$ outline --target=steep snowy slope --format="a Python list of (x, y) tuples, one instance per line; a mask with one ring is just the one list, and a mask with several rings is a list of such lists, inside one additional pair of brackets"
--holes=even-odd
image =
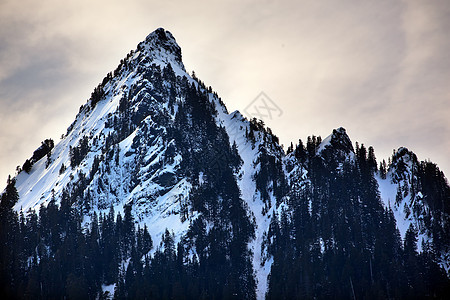
[[(87, 175), (92, 166), (95, 155), (103, 154), (110, 149), (105, 149), (106, 139), (115, 130), (110, 125), (112, 115), (120, 113), (119, 108), (120, 100), (129, 100), (136, 102), (133, 108), (138, 109), (142, 96), (138, 94), (145, 89), (152, 89), (152, 83), (145, 77), (149, 74), (143, 74), (143, 70), (157, 68), (163, 68), (170, 63), (175, 73), (190, 79), (185, 72), (181, 59), (181, 50), (169, 33), (159, 29), (148, 36), (145, 42), (139, 44), (138, 50), (129, 54), (122, 62), (114, 73), (114, 77), (109, 73), (98, 90), (101, 96), (99, 100), (92, 97), (85, 105), (80, 108), (80, 112), (64, 137), (53, 149), (51, 157), (52, 163), (46, 168), (44, 158), (33, 165), (30, 173), (22, 172), (17, 176), (17, 185), (21, 201), (16, 205), (16, 209), (28, 210), (30, 208), (37, 209), (41, 203), (49, 202), (51, 196), (50, 191), (54, 190), (56, 198), (61, 194), (63, 189), (72, 181), (78, 179), (77, 174), (80, 171)], [(82, 163), (70, 169), (70, 149), (79, 146), (84, 137), (88, 138), (88, 147), (86, 155)], [(120, 143), (121, 150), (128, 151), (137, 132), (133, 132)], [(162, 102), (158, 109), (167, 110)], [(134, 94), (132, 99), (125, 99), (130, 96), (130, 90)], [(64, 164), (66, 171), (58, 172)], [(150, 124), (152, 120), (148, 119), (146, 122)], [(143, 97), (151, 97), (154, 95), (146, 95)], [(138, 82), (143, 85), (138, 86)]]
[[(114, 76), (110, 73), (96, 90), (89, 101), (83, 106), (64, 137), (51, 152), (51, 163), (47, 167), (45, 158), (35, 163), (29, 173), (21, 172), (17, 177), (17, 187), (20, 198), (14, 209), (26, 212), (30, 209), (38, 211), (41, 204), (45, 205), (53, 198), (59, 202), (62, 197), (71, 197), (71, 202), (83, 208), (86, 214), (92, 215), (94, 211), (106, 211), (112, 204), (118, 213), (125, 204), (133, 204), (133, 212), (141, 223), (151, 224), (152, 235), (157, 243), (166, 228), (173, 230), (178, 240), (190, 223), (180, 216), (181, 207), (191, 188), (191, 184), (177, 172), (182, 158), (174, 149), (173, 140), (167, 136), (167, 128), (173, 124), (179, 103), (184, 101), (180, 91), (179, 81), (186, 85), (193, 83), (198, 85), (185, 71), (181, 58), (181, 50), (170, 33), (160, 28), (147, 37), (145, 41), (139, 44), (137, 50), (129, 53), (114, 72)], [(195, 218), (195, 212), (190, 218)]]

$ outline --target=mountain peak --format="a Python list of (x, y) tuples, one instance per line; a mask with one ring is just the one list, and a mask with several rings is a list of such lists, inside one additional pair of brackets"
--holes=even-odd
[(394, 159), (399, 159), (403, 157), (406, 159), (410, 160), (415, 154), (407, 148), (405, 147), (401, 147), (395, 152), (394, 157)]
[(392, 167), (402, 164), (408, 165), (410, 168), (413, 164), (418, 162), (418, 161), (417, 157), (414, 152), (410, 151), (407, 147), (401, 147), (393, 154), (392, 159)]
[(350, 139), (346, 132), (345, 128), (341, 127), (338, 128), (333, 130), (332, 134), (323, 140), (319, 147), (318, 152), (319, 153), (326, 149), (330, 148), (336, 150), (342, 150), (346, 153), (354, 152), (354, 151), (351, 140)]
[(173, 35), (168, 31), (161, 27), (159, 27), (148, 35), (146, 39), (147, 40), (151, 40), (155, 38), (156, 37), (162, 40), (166, 40), (170, 39), (170, 38), (174, 40)]
[(417, 165), (418, 161), (417, 157), (414, 152), (410, 151), (407, 147), (401, 147), (392, 155), (392, 162), (389, 168), (390, 172), (393, 174), (392, 177), (394, 182), (397, 183), (402, 180), (407, 180), (411, 177), (411, 173), (415, 165)]
[[(163, 28), (158, 28), (147, 36), (144, 42), (141, 42), (138, 46), (138, 50), (143, 48), (151, 53), (160, 51), (160, 57), (164, 59), (170, 57), (184, 69), (182, 58), (181, 49), (173, 35), (168, 31)], [(169, 60), (164, 62), (170, 62)]]
[(332, 137), (330, 142), (336, 149), (340, 149), (345, 151), (345, 152), (349, 153), (354, 151), (353, 148), (352, 143), (349, 137), (346, 132), (345, 128), (341, 127), (338, 128), (333, 130)]

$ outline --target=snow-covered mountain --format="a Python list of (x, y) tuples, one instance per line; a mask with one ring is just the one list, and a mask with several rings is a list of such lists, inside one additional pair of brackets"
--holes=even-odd
[[(301, 142), (284, 152), (276, 136), (258, 120), (249, 120), (238, 112), (229, 113), (219, 96), (201, 81), (187, 73), (182, 62), (181, 50), (170, 32), (160, 28), (152, 33), (122, 60), (115, 71), (108, 74), (79, 112), (75, 120), (61, 140), (55, 144), (45, 141), (14, 179), (19, 198), (12, 209), (26, 216), (53, 202), (61, 206), (67, 205), (82, 213), (82, 227), (89, 231), (97, 217), (114, 211), (116, 216), (126, 214), (125, 208), (130, 208), (136, 227), (147, 227), (155, 246), (146, 256), (155, 258), (166, 246), (166, 229), (172, 236), (185, 266), (200, 266), (199, 274), (212, 278), (225, 290), (219, 295), (242, 298), (274, 298), (297, 294), (307, 298), (329, 296), (337, 275), (326, 269), (333, 265), (343, 269), (338, 273), (346, 279), (336, 296), (364, 296), (365, 281), (358, 282), (356, 277), (369, 278), (374, 288), (376, 282), (380, 295), (387, 295), (403, 283), (390, 283), (384, 268), (375, 265), (388, 257), (390, 262), (400, 260), (398, 251), (406, 251), (402, 241), (407, 239), (408, 231), (417, 230), (418, 253), (433, 253), (432, 260), (449, 269), (449, 186), (443, 175), (432, 162), (419, 162), (415, 154), (404, 148), (399, 149), (388, 164), (377, 164), (372, 147), (356, 146), (355, 150), (344, 128), (338, 128), (322, 141), (320, 137), (310, 136), (305, 146)], [(343, 258), (356, 261), (371, 273), (358, 275)], [(206, 297), (212, 297), (213, 283), (202, 288)], [(122, 266), (123, 273), (132, 268), (126, 254)], [(391, 233), (390, 239), (383, 240), (380, 231)], [(329, 273), (323, 274), (312, 270), (318, 266)], [(391, 243), (393, 252), (381, 253)], [(111, 283), (105, 280), (103, 289), (107, 290)], [(118, 290), (119, 279), (113, 283)], [(298, 276), (298, 282), (290, 284)]]

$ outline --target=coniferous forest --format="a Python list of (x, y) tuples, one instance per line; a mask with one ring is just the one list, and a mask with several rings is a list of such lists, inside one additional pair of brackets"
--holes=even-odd
[[(14, 179), (8, 179), (7, 187), (1, 198), (1, 260), (1, 299), (46, 299), (50, 298), (91, 299), (112, 297), (101, 286), (115, 285), (114, 299), (255, 299), (255, 284), (246, 244), (254, 229), (240, 210), (218, 213), (217, 218), (229, 218), (237, 229), (230, 231), (217, 229), (207, 232), (204, 218), (197, 218), (191, 225), (185, 240), (175, 243), (173, 234), (168, 230), (163, 234), (160, 245), (154, 245), (147, 226), (136, 228), (131, 206), (125, 206), (122, 212), (117, 212), (111, 207), (107, 213), (92, 214), (86, 228), (81, 206), (71, 205), (68, 194), (63, 195), (59, 206), (54, 199), (46, 206), (42, 205), (38, 212), (17, 213), (11, 209), (18, 199)], [(437, 245), (425, 244), (419, 254), (417, 244), (417, 229), (411, 226), (402, 240), (397, 229), (392, 210), (381, 205), (373, 172), (378, 172), (376, 163), (363, 146), (357, 149), (357, 164), (344, 165), (342, 172), (336, 173), (314, 155), (307, 152), (317, 146), (310, 138), (307, 147), (295, 148), (296, 160), (303, 160), (311, 174), (311, 183), (300, 189), (290, 188), (290, 206), (293, 210), (283, 209), (272, 220), (261, 251), (267, 250), (267, 258), (273, 257), (267, 294), (267, 299), (362, 299), (406, 299), (443, 298), (449, 294), (450, 282), (444, 270), (436, 264)], [(424, 163), (420, 172), (424, 183), (430, 180), (427, 173), (430, 166)], [(197, 191), (202, 198), (215, 191)], [(197, 255), (188, 254), (194, 242)], [(227, 187), (224, 192), (232, 193), (233, 188)], [(444, 236), (440, 240), (447, 242), (449, 238)], [(230, 232), (242, 233), (231, 236)]]

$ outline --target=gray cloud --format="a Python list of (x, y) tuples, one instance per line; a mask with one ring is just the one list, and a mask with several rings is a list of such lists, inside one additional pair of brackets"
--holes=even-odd
[(0, 144), (0, 182), (30, 155), (43, 139), (53, 137), (56, 141), (73, 119), (79, 107), (106, 73), (114, 69), (120, 60), (155, 28), (163, 26), (174, 34), (182, 48), (185, 65), (216, 90), (231, 110), (243, 110), (262, 90), (284, 110), (282, 117), (265, 121), (285, 144), (311, 134), (328, 135), (334, 127), (345, 126), (353, 140), (374, 146), (379, 159), (386, 158), (397, 146), (406, 146), (417, 152), (420, 159), (431, 158), (448, 174), (450, 167), (448, 152), (450, 148), (450, 93), (447, 86), (450, 81), (450, 39), (447, 32), (450, 27), (450, 8), (446, 1), (363, 1), (347, 0), (309, 1), (196, 1), (192, 2), (135, 0), (126, 2), (102, 1), (17, 1), (5, 0), (0, 3)]

